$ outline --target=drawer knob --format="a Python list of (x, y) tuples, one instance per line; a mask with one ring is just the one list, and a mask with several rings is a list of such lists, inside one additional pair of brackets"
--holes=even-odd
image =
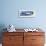
[(13, 40), (13, 38), (8, 38), (11, 40)]
[(31, 40), (35, 40), (37, 39), (33, 39)]

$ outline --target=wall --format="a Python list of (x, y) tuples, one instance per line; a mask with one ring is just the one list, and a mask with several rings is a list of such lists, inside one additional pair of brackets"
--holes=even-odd
[[(1, 9), (0, 22), (0, 26), (2, 24), (6, 26), (10, 24), (16, 25), (14, 26), (17, 28), (24, 28), (35, 27), (39, 27), (39, 26), (43, 28), (46, 28), (46, 20), (45, 22), (46, 18), (46, 4), (45, 6), (46, 2), (45, 0), (1, 0)], [(34, 18), (19, 18), (18, 15), (18, 11), (23, 9), (29, 10), (33, 10), (37, 13), (36, 14)]]

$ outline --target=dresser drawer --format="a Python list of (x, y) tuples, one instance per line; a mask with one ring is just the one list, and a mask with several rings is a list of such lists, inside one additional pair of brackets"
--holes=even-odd
[(31, 46), (44, 46), (44, 44), (31, 44)]
[(8, 36), (23, 36), (23, 32), (4, 32), (3, 35)]
[(4, 44), (3, 42), (2, 46), (23, 46), (23, 45), (22, 41), (21, 43), (17, 44), (19, 43), (15, 43), (9, 44), (11, 43), (5, 44), (7, 43)]
[(3, 39), (3, 43), (7, 43), (5, 44), (17, 42), (19, 41), (19, 42), (23, 41), (23, 36), (4, 36)]
[(26, 32), (25, 31), (24, 36), (32, 36), (30, 35), (35, 36), (42, 36), (40, 35), (44, 36), (46, 34), (43, 32)]
[(44, 42), (44, 36), (32, 36), (32, 43), (35, 44), (43, 44)]

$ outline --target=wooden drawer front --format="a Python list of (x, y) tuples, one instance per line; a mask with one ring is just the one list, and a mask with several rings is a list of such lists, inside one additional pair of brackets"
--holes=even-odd
[(32, 46), (45, 46), (42, 44), (32, 44)]
[(43, 44), (44, 42), (44, 36), (32, 36), (32, 44)]
[(23, 43), (23, 37), (21, 36), (10, 36), (12, 37), (8, 36), (9, 37), (5, 36), (3, 39), (3, 44), (8, 44), (8, 45), (13, 44), (17, 45), (15, 44), (22, 45)]
[(24, 46), (31, 46), (32, 42), (32, 39), (31, 41), (32, 37), (28, 36), (25, 36), (24, 39)]
[(23, 44), (21, 43), (17, 44), (19, 43), (15, 44), (16, 43), (12, 44), (2, 44), (2, 46), (23, 46)]
[(3, 35), (6, 36), (23, 36), (23, 32), (4, 32)]
[(1, 46), (17, 46), (14, 44), (4, 44)]
[(38, 35), (36, 36), (40, 35), (39, 36), (43, 35), (44, 37), (44, 32), (26, 32), (25, 31), (24, 36), (28, 35), (26, 36), (32, 35), (36, 35), (34, 36)]

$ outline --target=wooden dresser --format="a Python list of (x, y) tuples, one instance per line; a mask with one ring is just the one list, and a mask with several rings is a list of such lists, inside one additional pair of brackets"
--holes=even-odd
[(44, 33), (45, 34), (44, 32), (3, 32), (3, 40), (2, 45), (5, 46), (44, 46), (44, 40), (45, 42), (44, 38), (45, 39), (44, 35), (45, 37)]

